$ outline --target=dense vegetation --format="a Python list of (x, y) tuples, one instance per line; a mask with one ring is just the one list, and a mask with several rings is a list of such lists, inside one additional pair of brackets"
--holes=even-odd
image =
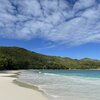
[(16, 47), (0, 47), (0, 70), (13, 69), (83, 69), (100, 68), (100, 62), (99, 60), (95, 60), (87, 58), (79, 60), (75, 59), (68, 58), (66, 57), (67, 58), (52, 56), (48, 56), (44, 55), (29, 51), (25, 49)]

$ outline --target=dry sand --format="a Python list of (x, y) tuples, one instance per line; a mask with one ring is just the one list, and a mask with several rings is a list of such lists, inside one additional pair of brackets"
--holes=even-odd
[(13, 83), (13, 81), (17, 78), (13, 77), (9, 77), (7, 76), (15, 75), (16, 72), (14, 71), (10, 72), (9, 74), (9, 72), (5, 73), (0, 73), (0, 100), (48, 100), (42, 93), (36, 90), (31, 89), (27, 88), (21, 87)]

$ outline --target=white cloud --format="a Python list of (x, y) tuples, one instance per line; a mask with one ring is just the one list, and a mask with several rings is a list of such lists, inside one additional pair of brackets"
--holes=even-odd
[(0, 0), (0, 37), (10, 38), (23, 39), (32, 39), (37, 37), (44, 38), (51, 41), (60, 43), (74, 46), (75, 45), (79, 45), (91, 42), (100, 42), (100, 2), (97, 2), (97, 0), (76, 0), (75, 2), (71, 2), (75, 0)]

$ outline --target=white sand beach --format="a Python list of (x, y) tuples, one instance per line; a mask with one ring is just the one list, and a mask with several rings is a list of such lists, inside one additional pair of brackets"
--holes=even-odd
[(49, 100), (44, 96), (43, 95), (43, 94), (37, 90), (27, 88), (21, 87), (16, 84), (13, 83), (13, 81), (17, 78), (13, 77), (7, 77), (13, 75), (14, 75), (16, 74), (13, 74), (17, 72), (12, 72), (10, 73), (0, 73), (0, 100)]

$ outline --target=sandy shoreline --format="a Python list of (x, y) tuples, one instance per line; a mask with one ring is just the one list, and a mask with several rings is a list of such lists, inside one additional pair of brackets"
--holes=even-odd
[(8, 77), (11, 76), (17, 75), (15, 74), (19, 72), (17, 71), (12, 71), (10, 72), (5, 73), (5, 72), (0, 73), (0, 99), (3, 100), (48, 100), (43, 94), (35, 89), (31, 88), (33, 89), (31, 89), (27, 87), (26, 88), (22, 86), (15, 84), (14, 85), (14, 80), (16, 80), (16, 77)]

